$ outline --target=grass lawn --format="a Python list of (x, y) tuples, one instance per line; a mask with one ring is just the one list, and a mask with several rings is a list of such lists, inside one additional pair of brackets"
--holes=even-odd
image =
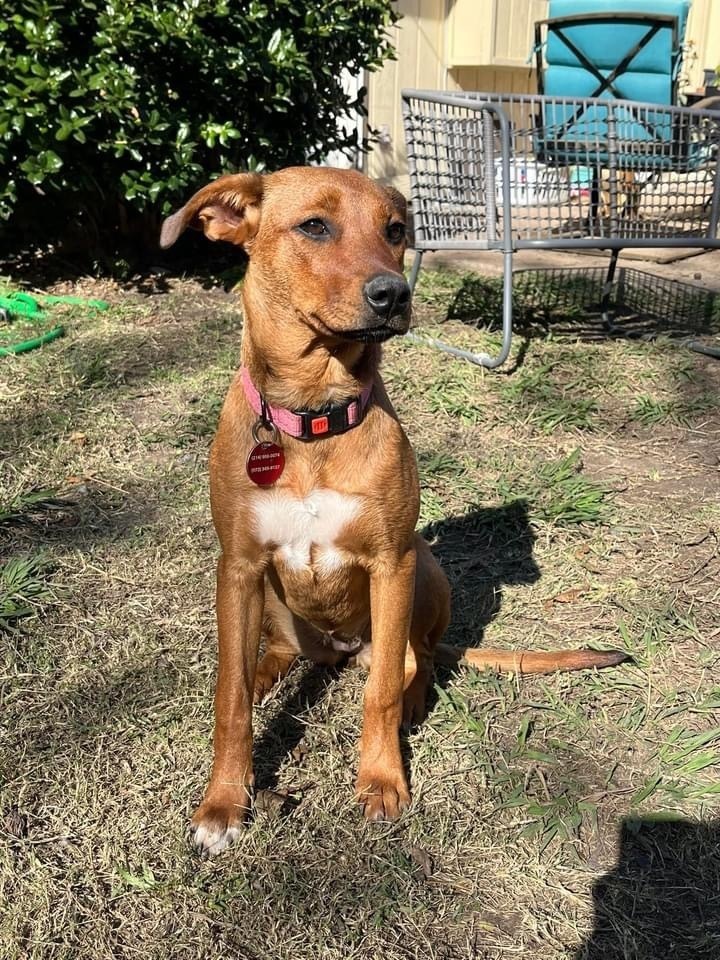
[[(107, 299), (112, 309), (94, 316), (65, 308), (66, 337), (36, 351), (0, 363), (0, 959), (108, 958), (366, 960), (484, 958), (676, 960), (720, 957), (720, 829), (713, 826), (720, 799), (720, 497), (720, 364), (669, 344), (576, 337), (574, 313), (525, 330), (506, 369), (492, 374), (404, 340), (388, 344), (383, 374), (419, 458), (423, 486), (421, 523), (454, 584), (452, 643), (524, 648), (592, 646), (627, 648), (636, 662), (610, 671), (525, 679), (472, 672), (438, 673), (429, 718), (405, 743), (415, 803), (399, 823), (369, 827), (352, 803), (364, 675), (351, 669), (332, 673), (300, 663), (256, 715), (256, 770), (261, 791), (254, 819), (237, 846), (211, 861), (201, 861), (186, 843), (186, 824), (209, 776), (215, 659), (214, 568), (217, 553), (207, 496), (207, 453), (224, 393), (237, 363), (241, 325), (239, 301), (219, 288), (188, 281), (129, 287), (87, 281), (55, 291)], [(480, 350), (498, 344), (497, 334), (445, 317), (482, 312), (498, 291), (453, 273), (424, 272), (415, 304), (420, 327)]]

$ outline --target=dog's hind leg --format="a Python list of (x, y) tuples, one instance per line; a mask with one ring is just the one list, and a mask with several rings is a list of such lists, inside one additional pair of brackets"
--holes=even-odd
[(450, 592), (446, 577), (424, 540), (418, 534), (416, 538), (417, 560), (414, 605), (409, 645), (406, 652), (403, 706), (403, 726), (407, 728), (422, 721), (426, 717), (428, 689), (433, 675), (434, 650), (447, 629), (450, 616)]
[(286, 676), (298, 656), (298, 652), (282, 638), (274, 634), (266, 639), (266, 651), (257, 666), (255, 680), (253, 700), (255, 704), (261, 703), (275, 684)]
[(411, 635), (405, 658), (405, 671), (403, 701), (403, 715), (402, 724), (404, 729), (408, 729), (419, 723), (425, 718), (427, 710), (427, 695), (433, 672), (433, 660), (427, 634), (417, 635)]
[(260, 703), (275, 685), (286, 676), (297, 658), (304, 657), (316, 663), (334, 667), (343, 660), (345, 654), (330, 647), (321, 631), (309, 624), (293, 616), (277, 597), (272, 587), (268, 583), (266, 595), (266, 604), (263, 627), (264, 653), (257, 666), (254, 691), (254, 704)]

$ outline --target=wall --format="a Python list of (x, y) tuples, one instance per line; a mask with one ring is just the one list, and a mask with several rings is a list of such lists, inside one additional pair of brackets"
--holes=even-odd
[(384, 65), (382, 70), (369, 76), (369, 126), (380, 131), (381, 139), (367, 156), (364, 167), (369, 176), (395, 183), (401, 191), (407, 188), (405, 154), (399, 91), (404, 87), (431, 89), (444, 89), (446, 76), (444, 50), (445, 0), (401, 0), (396, 5), (403, 18), (394, 29), (397, 59)]
[(720, 65), (720, 0), (693, 0), (689, 16), (686, 40), (692, 42), (691, 53), (686, 58), (683, 71), (683, 78), (687, 78), (687, 89), (695, 89), (702, 84), (704, 68), (712, 68)]

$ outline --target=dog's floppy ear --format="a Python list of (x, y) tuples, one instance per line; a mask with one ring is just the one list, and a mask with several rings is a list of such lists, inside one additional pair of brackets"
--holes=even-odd
[(406, 220), (407, 215), (407, 201), (403, 194), (392, 186), (383, 185), (382, 188), (399, 214)]
[(263, 188), (263, 178), (259, 174), (245, 173), (222, 176), (200, 190), (179, 210), (163, 222), (160, 238), (160, 247), (166, 249), (173, 245), (186, 228), (201, 229), (210, 240), (223, 240), (243, 246), (253, 239), (259, 225)]

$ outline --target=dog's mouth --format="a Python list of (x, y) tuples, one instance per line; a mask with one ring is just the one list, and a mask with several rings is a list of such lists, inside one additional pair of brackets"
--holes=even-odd
[[(395, 336), (405, 334), (410, 326), (410, 315), (397, 314), (381, 322), (366, 326), (339, 328), (328, 322), (316, 313), (311, 315), (313, 328), (319, 333), (341, 340), (357, 343), (380, 343), (386, 341)], [(363, 318), (360, 316), (356, 319), (361, 322)]]
[(377, 327), (343, 331), (337, 334), (344, 339), (356, 341), (372, 343), (383, 342), (406, 331), (386, 325), (382, 325)]
[(340, 330), (328, 328), (332, 334), (338, 338), (355, 342), (376, 343), (383, 342), (393, 337), (406, 333), (409, 326), (409, 318), (399, 314), (386, 322), (372, 326), (344, 329)]

